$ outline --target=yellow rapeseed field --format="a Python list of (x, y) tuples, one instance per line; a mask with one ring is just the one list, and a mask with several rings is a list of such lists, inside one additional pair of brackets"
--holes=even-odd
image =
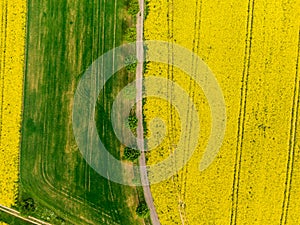
[(26, 10), (26, 0), (16, 0), (14, 1), (4, 0), (0, 2), (0, 31), (1, 35), (0, 48), (0, 116), (0, 198), (0, 204), (4, 205), (9, 207), (15, 203), (18, 185), (19, 163), (19, 150), (20, 138), (21, 116), (22, 102), (23, 80), (24, 54), (25, 32)]
[[(283, 0), (216, 1), (202, 0), (149, 0), (149, 13), (145, 23), (145, 40), (163, 40), (182, 45), (199, 55), (207, 64), (213, 72), (223, 92), (226, 103), (227, 117), (226, 133), (220, 152), (209, 168), (202, 172), (199, 171), (199, 164), (209, 138), (211, 126), (210, 108), (201, 89), (194, 84), (185, 73), (171, 66), (150, 62), (144, 76), (154, 75), (172, 80), (184, 88), (193, 99), (199, 113), (201, 132), (198, 146), (188, 164), (172, 178), (151, 186), (157, 212), (162, 225), (185, 224), (197, 225), (202, 224), (300, 224), (300, 203), (298, 199), (300, 195), (300, 151), (297, 132), (298, 127), (299, 81), (298, 75), (299, 46), (300, 2), (296, 0), (287, 1)], [(160, 124), (151, 123), (152, 118), (161, 117), (167, 127), (166, 135), (161, 144), (148, 153), (148, 164), (154, 164), (165, 158), (175, 149), (180, 133), (180, 116), (170, 104), (156, 98), (148, 98), (145, 107), (145, 116), (151, 138), (148, 144), (150, 149), (162, 139), (160, 133), (163, 129)], [(170, 61), (173, 59), (170, 49)]]

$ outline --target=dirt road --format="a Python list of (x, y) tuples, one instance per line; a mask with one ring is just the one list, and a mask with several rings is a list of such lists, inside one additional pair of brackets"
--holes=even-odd
[(2, 205), (0, 205), (0, 211), (4, 212), (10, 215), (18, 218), (26, 222), (36, 225), (51, 225), (51, 224), (40, 220), (30, 216), (28, 217), (24, 217), (19, 214), (21, 213), (15, 210)]
[(150, 217), (153, 225), (160, 225), (158, 217), (154, 204), (153, 199), (150, 188), (147, 173), (145, 155), (144, 151), (145, 149), (143, 135), (144, 131), (143, 126), (142, 100), (143, 76), (143, 59), (144, 55), (143, 40), (143, 35), (144, 13), (144, 0), (139, 0), (139, 4), (140, 10), (137, 16), (137, 22), (136, 26), (137, 34), (136, 46), (137, 48), (136, 52), (138, 61), (136, 71), (136, 87), (137, 91), (136, 100), (137, 103), (136, 108), (136, 113), (138, 120), (137, 136), (139, 149), (141, 150), (141, 155), (139, 159), (140, 171), (141, 177), (141, 181), (143, 185), (143, 189), (145, 200), (147, 204), (150, 211)]

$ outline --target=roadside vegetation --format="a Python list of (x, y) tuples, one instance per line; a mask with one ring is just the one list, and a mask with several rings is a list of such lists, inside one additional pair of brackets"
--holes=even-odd
[(142, 218), (146, 218), (149, 217), (150, 213), (149, 209), (146, 203), (147, 202), (140, 202), (136, 210), (137, 215)]
[(0, 225), (32, 225), (32, 223), (24, 221), (23, 220), (8, 214), (1, 211), (0, 212)]
[(127, 147), (125, 147), (124, 152), (124, 159), (127, 160), (131, 161), (132, 162), (136, 162), (139, 157), (141, 154), (139, 150), (133, 148)]
[(139, 4), (138, 0), (126, 0), (125, 3), (127, 7), (127, 11), (133, 18), (135, 22), (135, 17), (136, 15), (139, 11)]

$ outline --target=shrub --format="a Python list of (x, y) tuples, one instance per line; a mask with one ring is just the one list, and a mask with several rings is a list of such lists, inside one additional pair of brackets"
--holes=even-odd
[(35, 203), (33, 198), (28, 198), (26, 199), (21, 201), (20, 206), (20, 208), (21, 212), (27, 214), (27, 213), (34, 212), (36, 208)]
[(128, 12), (130, 15), (135, 16), (139, 11), (139, 4), (138, 0), (130, 0), (128, 6)]
[(124, 36), (126, 41), (129, 42), (134, 42), (136, 39), (136, 29), (135, 27), (131, 27), (127, 29)]
[(128, 117), (128, 120), (129, 126), (131, 130), (135, 130), (137, 128), (138, 124), (138, 120), (136, 116), (134, 115), (132, 115)]
[(137, 64), (137, 60), (135, 56), (131, 55), (129, 57), (128, 55), (125, 59), (125, 67), (127, 71), (131, 72), (135, 72), (135, 71)]
[(141, 153), (140, 152), (138, 149), (134, 149), (129, 147), (125, 147), (124, 152), (124, 157), (125, 159), (133, 162), (134, 161), (139, 157)]
[(149, 216), (150, 214), (149, 208), (148, 207), (146, 203), (147, 202), (140, 202), (136, 210), (137, 215), (142, 218), (145, 218)]

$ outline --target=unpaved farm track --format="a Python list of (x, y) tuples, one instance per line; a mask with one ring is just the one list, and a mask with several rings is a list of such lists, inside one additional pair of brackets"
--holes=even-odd
[(30, 224), (39, 225), (52, 225), (49, 223), (45, 222), (33, 217), (29, 216), (30, 217), (25, 217), (19, 214), (21, 213), (13, 209), (6, 207), (2, 205), (0, 205), (0, 211), (1, 211), (15, 217), (20, 219), (26, 222), (29, 222)]
[(153, 225), (160, 225), (160, 223), (156, 211), (148, 179), (147, 171), (146, 166), (146, 162), (144, 148), (144, 140), (143, 135), (144, 137), (143, 118), (143, 103), (142, 99), (143, 83), (143, 67), (144, 63), (143, 60), (144, 56), (143, 37), (144, 12), (144, 0), (139, 0), (139, 6), (140, 10), (137, 15), (137, 25), (136, 23), (137, 35), (136, 45), (137, 49), (136, 52), (138, 61), (136, 71), (136, 87), (137, 91), (136, 100), (137, 101), (136, 108), (136, 114), (138, 119), (137, 136), (139, 149), (141, 150), (141, 154), (139, 160), (140, 172), (141, 180), (143, 187), (144, 197), (150, 211), (150, 217)]

